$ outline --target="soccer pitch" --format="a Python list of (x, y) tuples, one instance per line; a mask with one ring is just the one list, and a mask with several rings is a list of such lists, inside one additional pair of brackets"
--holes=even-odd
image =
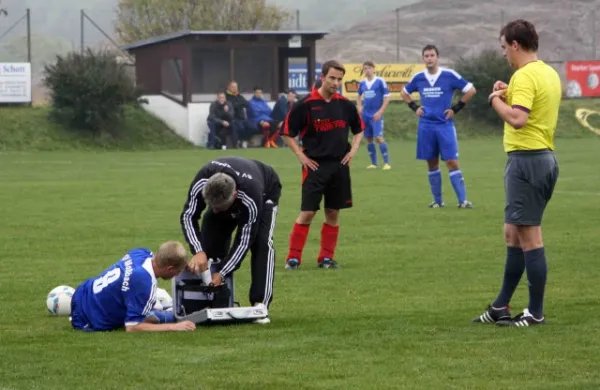
[[(424, 162), (414, 160), (414, 142), (390, 143), (392, 171), (366, 171), (367, 153), (364, 145), (351, 165), (355, 208), (342, 211), (340, 238), (336, 258), (342, 267), (337, 271), (316, 268), (322, 212), (311, 229), (302, 268), (294, 273), (283, 269), (289, 233), (300, 206), (300, 166), (289, 149), (224, 151), (0, 153), (0, 191), (3, 270), (0, 274), (0, 389), (529, 389), (600, 389), (598, 358), (600, 354), (599, 280), (600, 188), (598, 157), (600, 139), (588, 139), (556, 141), (561, 175), (544, 221), (544, 234), (549, 266), (545, 308), (547, 325), (533, 328), (500, 328), (470, 323), (497, 296), (506, 254), (502, 235), (504, 155), (500, 139), (463, 141), (460, 145), (461, 167), (465, 175), (468, 199), (474, 203), (473, 210), (459, 210), (445, 167), (442, 171), (445, 209), (427, 209), (431, 198)], [(179, 220), (189, 184), (198, 169), (209, 159), (233, 152), (274, 165), (284, 185), (276, 231), (277, 262), (271, 324), (202, 328), (195, 332), (174, 334), (78, 333), (71, 329), (67, 318), (48, 316), (45, 306), (46, 293), (62, 283), (74, 287), (119, 259), (129, 248), (145, 246), (155, 250), (161, 242), (172, 239), (183, 241)], [(236, 275), (237, 300), (246, 305), (249, 274), (248, 258)], [(527, 285), (524, 277), (512, 304), (514, 315), (527, 305)]]

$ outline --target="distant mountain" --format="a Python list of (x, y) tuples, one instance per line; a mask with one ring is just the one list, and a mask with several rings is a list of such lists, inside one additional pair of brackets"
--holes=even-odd
[(440, 48), (442, 59), (448, 61), (477, 52), (484, 48), (499, 48), (498, 34), (502, 24), (513, 19), (524, 18), (534, 22), (540, 36), (540, 56), (547, 61), (559, 61), (573, 59), (591, 59), (594, 51), (592, 45), (595, 32), (596, 54), (600, 57), (600, 21), (597, 21), (593, 32), (592, 10), (596, 10), (596, 17), (600, 16), (600, 0), (504, 0), (498, 1), (478, 0), (424, 0), (418, 3), (399, 8), (400, 37), (397, 42), (396, 14), (391, 10), (380, 17), (359, 23), (339, 32), (332, 33), (318, 43), (317, 56), (319, 60), (335, 58), (345, 62), (360, 62), (366, 59), (372, 59), (377, 62), (396, 62), (396, 44), (399, 44), (400, 62), (421, 62), (421, 47), (432, 42)]

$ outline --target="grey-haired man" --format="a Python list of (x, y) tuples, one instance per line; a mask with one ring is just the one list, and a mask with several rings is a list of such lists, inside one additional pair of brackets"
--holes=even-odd
[[(222, 157), (209, 162), (201, 168), (194, 178), (189, 188), (187, 199), (180, 220), (184, 235), (193, 255), (188, 267), (191, 272), (199, 274), (208, 270), (208, 258), (222, 259), (220, 271), (212, 274), (212, 285), (221, 285), (227, 276), (238, 269), (248, 250), (251, 250), (251, 271), (252, 279), (249, 295), (251, 305), (264, 305), (268, 308), (272, 300), (275, 259), (275, 252), (273, 241), (276, 217), (282, 186), (278, 175), (272, 167), (259, 161), (240, 157)], [(232, 233), (237, 227), (237, 232), (231, 246)], [(200, 225), (199, 220), (205, 208), (207, 209)]]

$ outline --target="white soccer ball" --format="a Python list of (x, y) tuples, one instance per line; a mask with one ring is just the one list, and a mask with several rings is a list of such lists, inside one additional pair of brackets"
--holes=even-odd
[(153, 310), (157, 310), (166, 311), (172, 310), (173, 305), (173, 301), (171, 297), (168, 292), (164, 289), (160, 288), (157, 288), (156, 295), (156, 302), (153, 308)]
[(61, 285), (51, 290), (47, 297), (46, 303), (48, 312), (53, 315), (58, 316), (69, 316), (71, 312), (71, 300), (74, 293), (75, 289), (69, 286)]

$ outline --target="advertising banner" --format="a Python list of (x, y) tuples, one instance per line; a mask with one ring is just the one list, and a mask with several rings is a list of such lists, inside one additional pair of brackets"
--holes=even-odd
[(32, 84), (31, 65), (30, 63), (0, 63), (0, 103), (31, 103)]
[[(289, 64), (288, 69), (288, 87), (296, 90), (300, 95), (309, 93), (309, 87), (307, 84), (307, 68), (305, 64)], [(321, 64), (317, 62), (315, 70), (315, 75), (312, 80), (315, 80), (320, 77), (321, 71)]]
[(600, 61), (567, 61), (566, 66), (567, 92), (567, 97), (600, 97)]
[[(425, 69), (425, 64), (376, 64), (375, 74), (385, 80), (391, 93), (391, 100), (401, 100), (400, 93), (406, 83), (408, 83), (415, 74)], [(362, 63), (345, 63), (346, 73), (343, 82), (343, 95), (352, 100), (356, 100), (358, 88), (360, 81), (365, 78), (362, 69)], [(418, 99), (418, 93), (411, 94), (412, 99)]]

